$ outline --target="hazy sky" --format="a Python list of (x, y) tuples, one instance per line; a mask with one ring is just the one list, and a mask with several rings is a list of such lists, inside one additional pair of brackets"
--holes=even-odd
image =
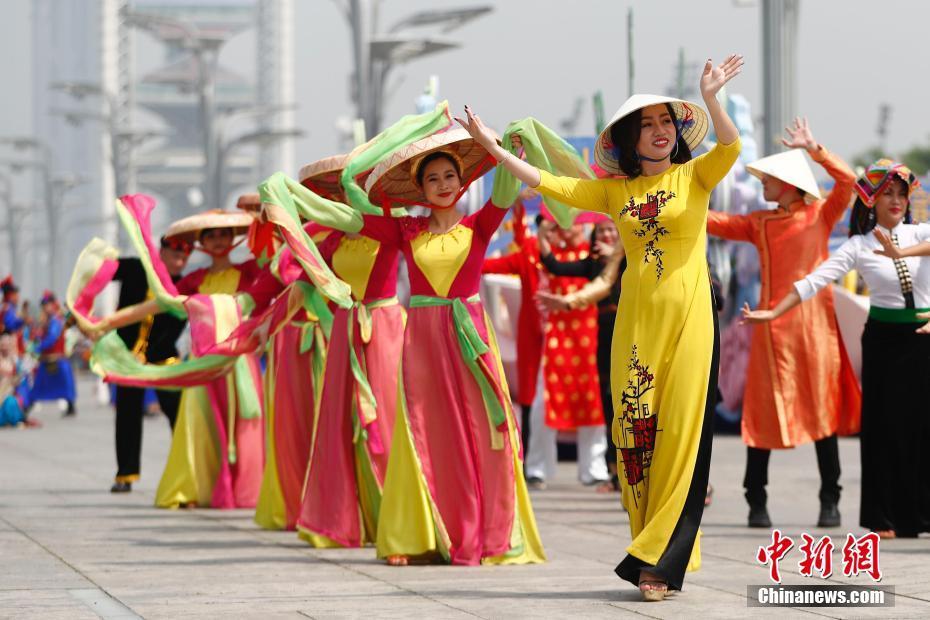
[[(440, 96), (449, 99), (457, 111), (467, 102), (500, 130), (510, 120), (531, 115), (554, 127), (571, 112), (577, 96), (586, 98), (579, 134), (591, 132), (590, 95), (602, 89), (608, 116), (626, 98), (625, 14), (632, 3), (635, 13), (636, 91), (663, 92), (671, 84), (680, 46), (689, 60), (721, 59), (731, 51), (746, 55), (746, 70), (730, 87), (731, 92), (745, 94), (753, 105), (755, 117), (761, 112), (760, 3), (746, 7), (731, 0), (654, 0), (634, 2), (607, 0), (383, 0), (380, 23), (385, 30), (405, 15), (422, 9), (489, 4), (494, 12), (450, 34), (463, 47), (402, 66), (394, 72), (395, 88), (386, 108), (388, 121), (413, 111), (414, 102), (431, 74), (440, 77)], [(808, 115), (818, 140), (847, 158), (875, 142), (878, 106), (885, 101), (893, 106), (888, 143), (892, 152), (929, 139), (925, 110), (930, 93), (924, 76), (926, 27), (930, 20), (930, 2), (886, 0), (879, 5), (863, 0), (802, 0), (799, 42), (799, 112)], [(352, 59), (347, 25), (333, 0), (296, 0), (296, 69), (297, 123), (308, 135), (297, 143), (297, 165), (341, 150), (336, 124), (337, 117), (353, 115), (348, 90)], [(30, 0), (3, 0), (0, 4), (0, 36), (4, 51), (0, 77), (7, 95), (0, 99), (0, 135), (21, 134), (36, 113), (30, 102)], [(247, 75), (254, 64), (251, 32), (243, 33), (227, 44), (220, 62)], [(161, 56), (150, 39), (140, 38), (139, 64), (150, 65)]]

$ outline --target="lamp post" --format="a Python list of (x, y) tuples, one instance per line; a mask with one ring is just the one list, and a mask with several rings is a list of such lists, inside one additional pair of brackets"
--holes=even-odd
[(493, 10), (488, 6), (422, 11), (408, 16), (395, 23), (389, 30), (390, 36), (377, 36), (377, 10), (380, 0), (349, 0), (345, 13), (352, 36), (354, 62), (353, 91), (357, 119), (364, 121), (366, 137), (378, 133), (381, 129), (386, 79), (393, 67), (427, 55), (459, 47), (458, 43), (439, 39), (400, 37), (393, 34), (410, 27), (441, 26), (440, 31), (445, 34)]
[(6, 207), (6, 228), (9, 237), (10, 263), (10, 270), (15, 281), (19, 281), (21, 276), (19, 264), (20, 253), (19, 236), (22, 224), (28, 215), (28, 210), (19, 205), (14, 204), (12, 196), (12, 181), (8, 174), (0, 172), (0, 181), (4, 185), (0, 195)]
[(202, 31), (192, 24), (158, 15), (124, 10), (122, 16), (127, 25), (145, 30), (167, 44), (186, 51), (190, 53), (196, 69), (195, 89), (197, 93), (201, 124), (203, 134), (202, 139), (204, 161), (203, 188), (206, 204), (211, 207), (218, 207), (217, 198), (210, 193), (216, 185), (215, 180), (217, 170), (214, 146), (216, 142), (215, 131), (216, 105), (215, 96), (215, 80), (220, 49), (229, 37), (229, 32)]
[(217, 152), (217, 166), (216, 185), (214, 189), (214, 194), (217, 198), (217, 204), (220, 209), (225, 202), (226, 197), (225, 178), (225, 167), (227, 158), (235, 149), (247, 144), (269, 145), (281, 140), (300, 137), (305, 134), (302, 130), (295, 128), (288, 129), (259, 129), (236, 137), (221, 145)]

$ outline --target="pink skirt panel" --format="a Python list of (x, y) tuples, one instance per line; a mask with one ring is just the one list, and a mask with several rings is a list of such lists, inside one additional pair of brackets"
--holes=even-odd
[[(505, 440), (503, 449), (494, 450), (491, 446), (491, 422), (478, 385), (462, 357), (450, 306), (411, 308), (405, 338), (403, 368), (409, 425), (430, 495), (450, 539), (450, 559), (453, 564), (479, 564), (483, 557), (500, 555), (509, 550), (511, 532), (515, 516), (515, 493), (514, 462), (510, 440)], [(484, 311), (480, 303), (469, 304), (469, 310), (483, 340), (488, 343)], [(483, 356), (487, 366), (499, 384), (498, 364), (493, 350)]]

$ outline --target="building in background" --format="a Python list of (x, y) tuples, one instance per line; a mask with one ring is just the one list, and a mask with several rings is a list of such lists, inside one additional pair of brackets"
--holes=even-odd
[[(48, 175), (36, 174), (35, 209), (21, 235), (21, 278), (27, 298), (52, 285), (61, 294), (79, 250), (95, 235), (116, 244), (119, 235), (113, 202), (118, 192), (145, 192), (160, 200), (153, 223), (158, 227), (205, 206), (205, 195), (211, 195), (211, 203), (229, 207), (237, 191), (251, 187), (276, 169), (294, 170), (292, 138), (287, 132), (293, 122), (293, 0), (32, 0), (33, 128), (22, 131), (47, 147)], [(252, 45), (255, 62), (250, 68), (215, 66), (214, 130), (217, 172), (209, 188), (205, 188), (203, 126), (196, 87), (197, 67), (190, 53), (159, 41), (126, 16), (132, 14), (185, 22), (207, 37), (233, 38), (239, 34)], [(52, 201), (58, 229), (50, 234), (45, 206)], [(35, 160), (45, 157), (37, 148), (34, 153), (18, 150), (15, 156)], [(139, 70), (154, 61), (155, 69)]]

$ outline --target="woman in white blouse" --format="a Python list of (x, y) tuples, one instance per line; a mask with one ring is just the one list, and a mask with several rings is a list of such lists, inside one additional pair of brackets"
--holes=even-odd
[(870, 166), (857, 182), (857, 198), (850, 221), (851, 237), (812, 273), (794, 284), (794, 289), (771, 310), (750, 310), (747, 304), (742, 311), (747, 322), (765, 322), (781, 316), (851, 270), (856, 269), (870, 290), (870, 312), (862, 338), (862, 428), (860, 439), (862, 482), (860, 525), (878, 533), (883, 538), (914, 537), (930, 528), (930, 452), (924, 448), (930, 441), (930, 416), (926, 416), (926, 402), (923, 390), (930, 361), (930, 327), (924, 314), (930, 310), (930, 260), (914, 255), (920, 251), (897, 252), (894, 247), (906, 248), (930, 241), (930, 224), (910, 224), (910, 193), (919, 185), (909, 168), (885, 158)]

